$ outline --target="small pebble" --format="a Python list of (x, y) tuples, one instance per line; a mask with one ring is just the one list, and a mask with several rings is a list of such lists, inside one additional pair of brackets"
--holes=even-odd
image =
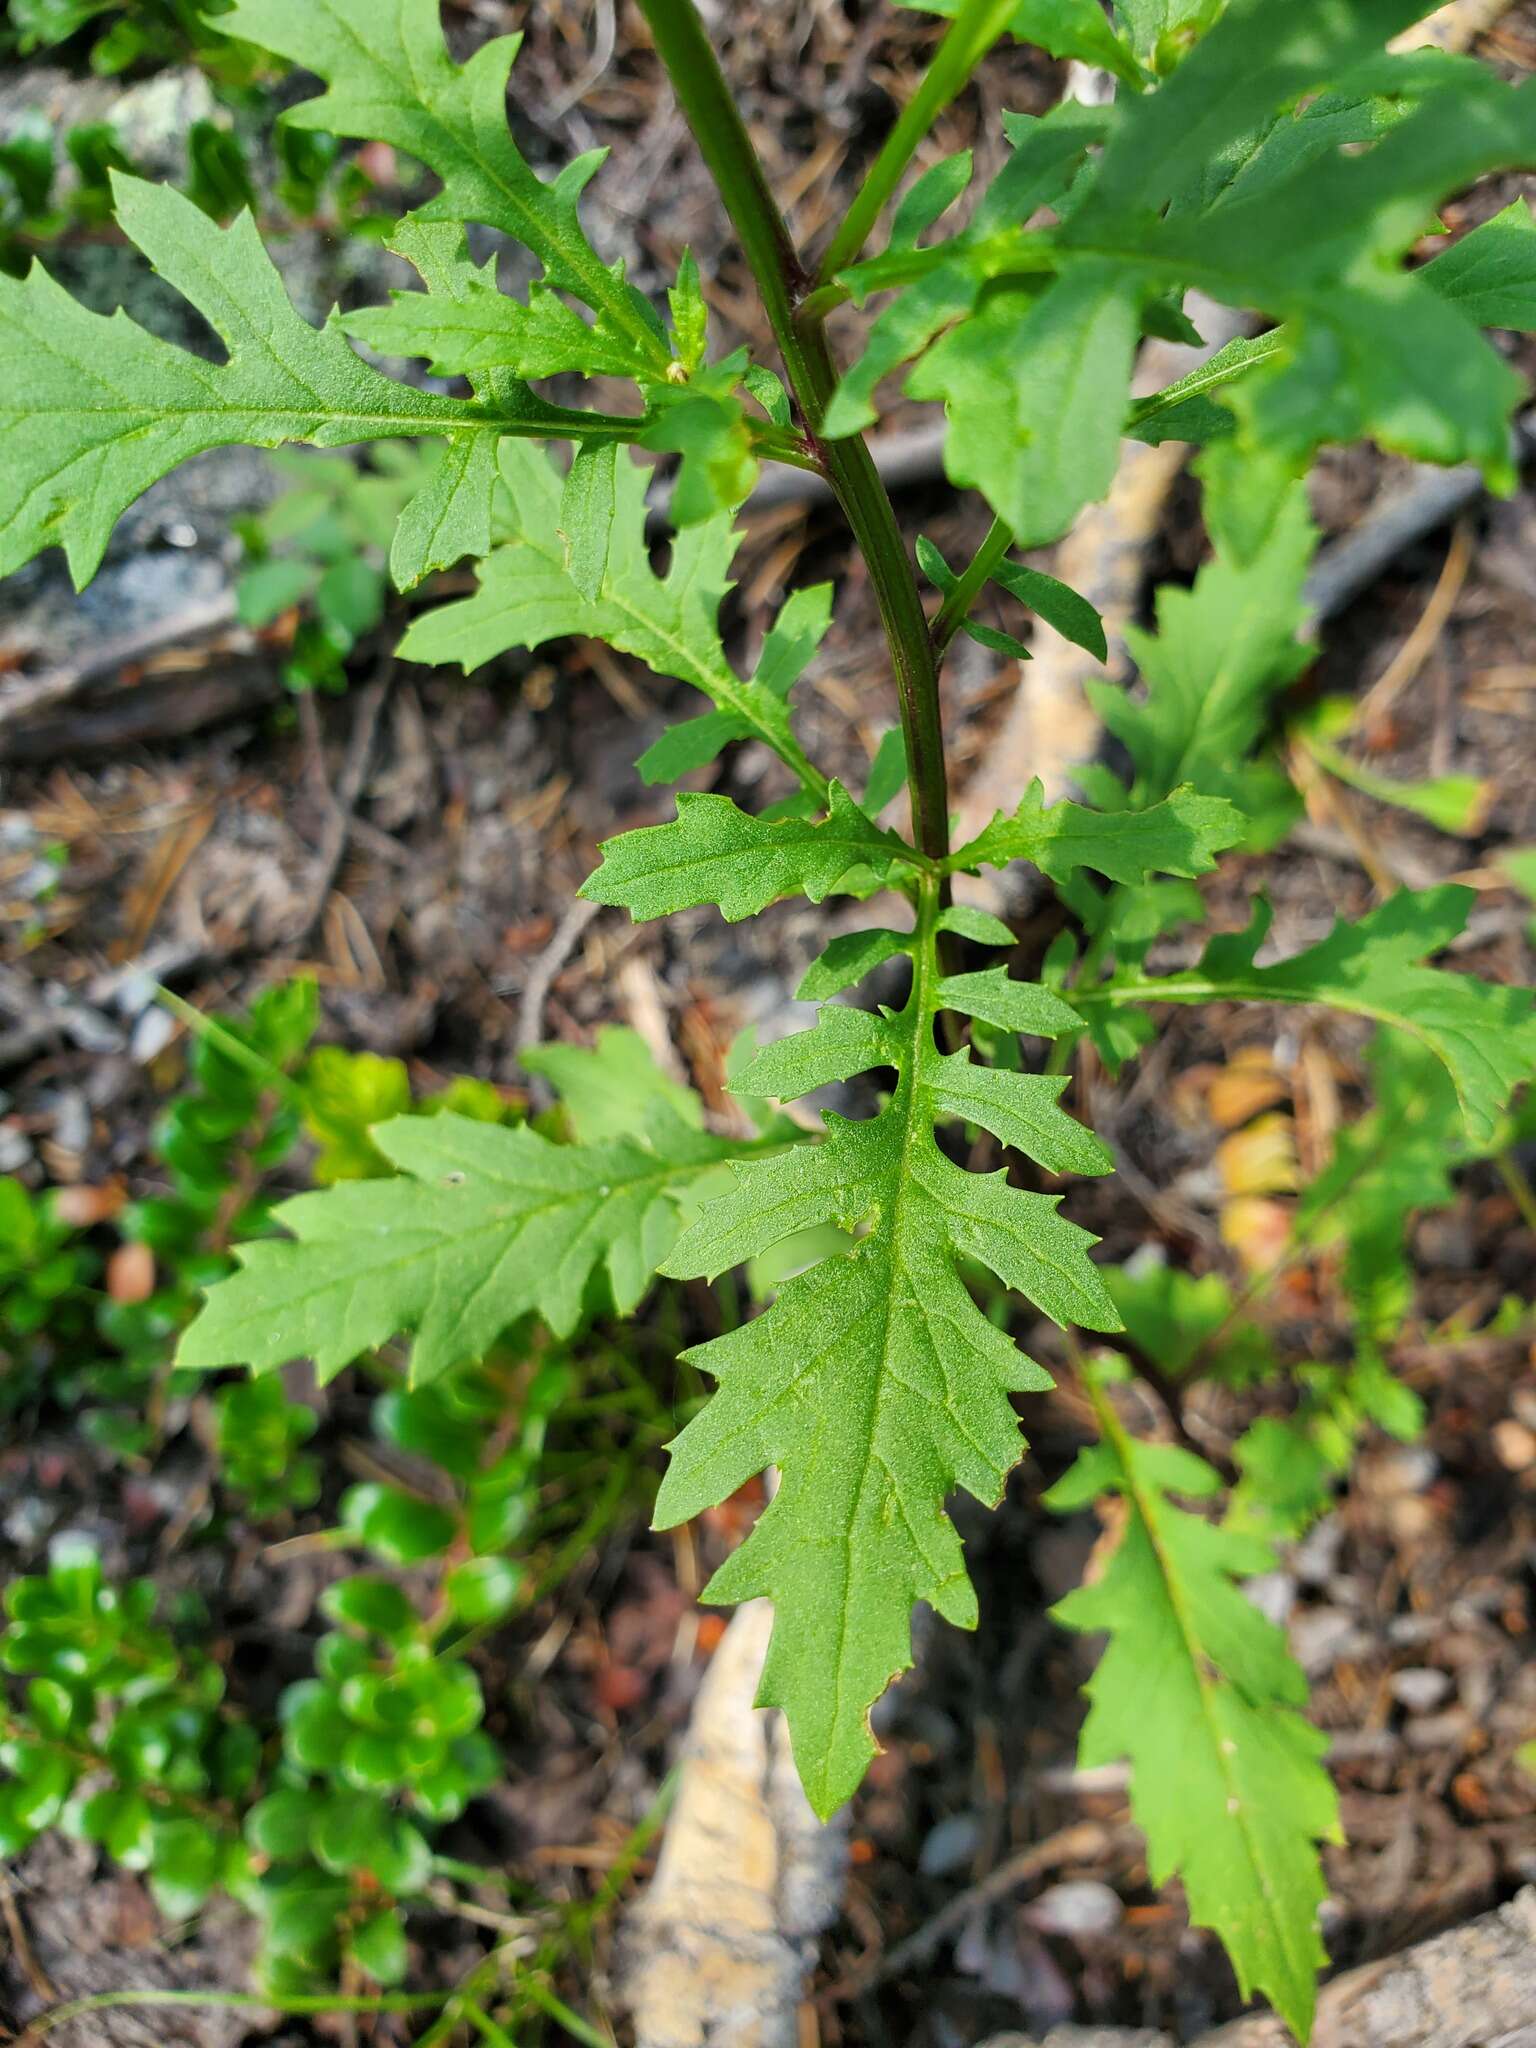
[(1369, 1641), (1349, 1614), (1335, 1608), (1318, 1607), (1296, 1614), (1289, 1625), (1292, 1650), (1307, 1676), (1318, 1676), (1332, 1668), (1341, 1659), (1356, 1656), (1369, 1647)]
[(1291, 1553), (1290, 1564), (1295, 1577), (1304, 1585), (1322, 1585), (1335, 1574), (1344, 1538), (1342, 1519), (1335, 1513), (1326, 1515), (1317, 1522)]
[(1441, 1618), (1430, 1615), (1408, 1614), (1391, 1617), (1387, 1625), (1387, 1638), (1395, 1646), (1412, 1646), (1430, 1641), (1438, 1634), (1443, 1626)]
[(6, 1514), (0, 1528), (8, 1542), (24, 1553), (30, 1552), (39, 1544), (56, 1511), (51, 1503), (36, 1494), (19, 1500)]
[(1405, 1445), (1379, 1452), (1361, 1461), (1362, 1475), (1369, 1480), (1368, 1490), (1379, 1495), (1418, 1494), (1428, 1487), (1438, 1473), (1439, 1461), (1434, 1452), (1424, 1446)]
[(1475, 1724), (1464, 1708), (1457, 1706), (1438, 1714), (1415, 1718), (1408, 1723), (1404, 1731), (1408, 1746), (1419, 1751), (1429, 1751), (1445, 1747), (1459, 1747)]
[(967, 1812), (949, 1816), (937, 1823), (929, 1832), (921, 1849), (918, 1866), (921, 1873), (930, 1876), (946, 1875), (968, 1864), (974, 1856), (981, 1840), (981, 1820), (976, 1814)]
[(1493, 1703), (1495, 1688), (1494, 1673), (1485, 1665), (1464, 1667), (1457, 1679), (1457, 1692), (1460, 1705), (1479, 1723), (1484, 1721)]
[(1455, 1212), (1446, 1211), (1426, 1215), (1420, 1219), (1414, 1234), (1414, 1246), (1419, 1257), (1431, 1265), (1466, 1272), (1476, 1270), (1479, 1258), (1478, 1249), (1469, 1218)]
[(1243, 1591), (1251, 1603), (1270, 1620), (1280, 1626), (1285, 1625), (1295, 1604), (1297, 1592), (1296, 1580), (1288, 1573), (1276, 1571), (1257, 1576), (1244, 1582)]
[(1427, 1667), (1411, 1667), (1394, 1672), (1389, 1679), (1389, 1691), (1412, 1714), (1427, 1714), (1440, 1706), (1449, 1694), (1452, 1681), (1446, 1672)]
[(1119, 1895), (1108, 1885), (1094, 1880), (1074, 1880), (1053, 1885), (1023, 1909), (1023, 1916), (1039, 1933), (1077, 1937), (1105, 1933), (1117, 1926), (1123, 1917), (1124, 1907)]
[(166, 1009), (155, 1006), (144, 1010), (138, 1018), (133, 1030), (130, 1047), (130, 1056), (140, 1064), (147, 1065), (169, 1044), (177, 1029), (176, 1019)]
[(1510, 1472), (1523, 1472), (1536, 1466), (1536, 1432), (1523, 1423), (1512, 1418), (1505, 1418), (1494, 1425), (1491, 1434), (1494, 1451), (1501, 1464)]
[(74, 1154), (83, 1154), (90, 1143), (91, 1125), (89, 1109), (83, 1094), (79, 1089), (66, 1089), (59, 1094), (54, 1105), (54, 1142), (65, 1151)]
[(1394, 1541), (1403, 1545), (1418, 1545), (1434, 1534), (1440, 1520), (1435, 1504), (1427, 1498), (1409, 1496), (1387, 1501), (1383, 1517)]

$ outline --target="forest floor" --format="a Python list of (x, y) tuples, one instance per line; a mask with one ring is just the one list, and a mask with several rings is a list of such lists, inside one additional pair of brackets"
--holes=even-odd
[[(789, 993), (828, 933), (825, 916), (787, 905), (742, 928), (704, 912), (641, 928), (606, 910), (574, 930), (567, 916), (602, 835), (665, 814), (631, 766), (688, 694), (586, 643), (500, 661), (470, 677), (390, 667), (341, 870), (316, 901), (316, 859), (389, 626), (340, 699), (281, 700), (282, 635), (225, 630), (104, 673), (57, 712), (7, 719), (5, 690), (106, 624), (40, 580), (0, 635), (0, 1166), (31, 1184), (154, 1190), (149, 1131), (186, 1054), (148, 997), (160, 979), (201, 1009), (237, 1009), (274, 980), (302, 971), (320, 984), (325, 1039), (402, 1058), (424, 1087), (466, 1071), (517, 1091), (519, 1026), (584, 1043), (603, 1022), (626, 1022), (720, 1109), (727, 1048), (745, 1026), (776, 1035), (801, 1016)], [(1288, 1626), (1334, 1752), (1347, 1843), (1327, 1851), (1329, 1949), (1344, 1966), (1482, 1912), (1536, 1877), (1533, 1782), (1515, 1755), (1536, 1727), (1536, 1386), (1529, 1335), (1471, 1336), (1507, 1295), (1536, 1302), (1536, 1236), (1491, 1166), (1412, 1236), (1417, 1295), (1397, 1364), (1428, 1408), (1421, 1442), (1371, 1437), (1334, 1509), (1285, 1559), (1266, 1598)], [(1152, 1887), (1117, 1774), (1073, 1771), (1089, 1652), (1046, 1614), (1080, 1576), (1098, 1525), (1047, 1516), (1039, 1501), (1085, 1436), (1067, 1393), (1028, 1401), (1029, 1452), (997, 1513), (958, 1509), (983, 1616), (975, 1636), (928, 1627), (853, 1812), (851, 1880), (808, 1998), (822, 2042), (965, 2048), (998, 2027), (1113, 2019), (1194, 2034), (1240, 2008), (1216, 1942), (1189, 1930), (1176, 1887)], [(1398, 697), (1371, 763), (1386, 775), (1465, 772), (1491, 785), (1481, 830), (1453, 839), (1358, 796), (1208, 890), (1215, 923), (1232, 928), (1266, 891), (1285, 951), (1368, 909), (1383, 885), (1468, 877), (1483, 893), (1461, 964), (1516, 985), (1532, 981), (1530, 909), (1492, 867), (1500, 849), (1536, 844), (1536, 501), (1524, 492), (1415, 543), (1334, 623), (1299, 690), (1360, 694), (1397, 656), (1437, 590), (1453, 600)], [(646, 1532), (644, 1487), (555, 1589), (498, 1636), (484, 1671), (509, 1774), (452, 1842), (554, 1898), (588, 1893), (657, 1794), (719, 1628), (695, 1596), (755, 1509), (749, 1495), (672, 1537)], [(1264, 1113), (1281, 1112), (1306, 1169), (1364, 1104), (1360, 1033), (1313, 1018), (1253, 1009), (1176, 1019), (1119, 1088), (1084, 1070), (1077, 1092), (1130, 1170), (1072, 1191), (1066, 1207), (1118, 1261), (1155, 1247), (1184, 1270), (1241, 1279), (1255, 1240), (1233, 1229), (1233, 1075), (1260, 1074)], [(0, 1458), (0, 1559), (7, 1574), (35, 1570), (59, 1530), (88, 1530), (110, 1562), (200, 1597), (235, 1684), (260, 1706), (303, 1670), (329, 1554), (244, 1531), (233, 1554), (207, 1534), (206, 1456), (188, 1403), (152, 1459), (111, 1460), (44, 1402), (16, 1419)], [(589, 9), (484, 4), (460, 10), (464, 39), (526, 21), (522, 103), (544, 109), (527, 146), (550, 161), (598, 141), (623, 157), (591, 190), (596, 228), (650, 286), (688, 245), (699, 255), (725, 345), (759, 336), (746, 277), (626, 10), (603, 76), (567, 105), (589, 67)], [(730, 7), (728, 65), (801, 234), (835, 219), (931, 29), (922, 17), (785, 0)], [(36, 1983), (239, 1983), (244, 1936), (239, 1915), (213, 1916), (169, 1953), (141, 1882), (57, 1842), (28, 1857), (11, 1880), (26, 1939), (0, 1958), (0, 2019), (34, 2007)], [(748, 519), (730, 628), (745, 649), (790, 581), (839, 579), (839, 618), (799, 696), (810, 749), (829, 767), (863, 763), (894, 714), (871, 592), (828, 508), (794, 503)], [(964, 642), (945, 682), (957, 786), (988, 753), (1019, 668)], [(1019, 1849), (1067, 1831), (1061, 1866), (975, 1913), (920, 1966), (884, 1971), (892, 1948)], [(994, 151), (1001, 108), (1044, 109), (1061, 91), (1057, 69), (1012, 55), (945, 118), (934, 148)], [(1262, 1315), (1291, 1359), (1339, 1355), (1340, 1307), (1325, 1273), (1299, 1262), (1269, 1294)], [(289, 1533), (322, 1528), (367, 1439), (365, 1395), (344, 1378), (326, 1394), (320, 1448), (334, 1491)], [(225, 2047), (270, 2036), (241, 2015), (103, 2018), (96, 2039)], [(1392, 481), (1395, 465), (1366, 455), (1324, 466), (1317, 513), (1329, 531), (1346, 531)], [(936, 476), (901, 491), (902, 522), (962, 556), (978, 525)], [(196, 480), (120, 545), (111, 568), (125, 582), (163, 575)], [(1188, 578), (1203, 550), (1192, 486), (1172, 496), (1147, 578)], [(1253, 1396), (1211, 1387), (1186, 1419), (1220, 1457), (1253, 1411)], [(1518, 8), (1489, 52), (1509, 68), (1536, 69), (1536, 6)], [(711, 784), (758, 801), (777, 769), (747, 748)], [(446, 1925), (423, 1968), (449, 1977), (475, 1946)], [(1019, 968), (1027, 973), (1052, 935), (1046, 911), (1025, 906)], [(227, 558), (218, 506), (193, 520), (214, 576)], [(1286, 1196), (1263, 1188), (1245, 1228), (1284, 1233)], [(670, 1310), (701, 1336), (718, 1310), (702, 1288)], [(349, 2038), (339, 2023), (286, 2024), (282, 2041)], [(61, 995), (111, 1035), (61, 1026)], [(609, 1996), (610, 1949), (577, 2002)], [(1060, 1363), (1049, 1332), (1018, 1330), (1026, 1349)], [(14, 629), (49, 610), (56, 642)], [(58, 886), (28, 885), (49, 848)], [(384, 2020), (350, 2039), (404, 2041)]]

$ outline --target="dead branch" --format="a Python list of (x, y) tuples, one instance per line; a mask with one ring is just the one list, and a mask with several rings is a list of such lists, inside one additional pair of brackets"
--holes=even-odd
[(652, 1884), (626, 1927), (626, 1994), (639, 2048), (797, 2048), (799, 2008), (817, 1937), (839, 1910), (845, 1855), (844, 1829), (819, 1823), (800, 1789), (781, 1715), (755, 1710), (753, 1703), (772, 1625), (770, 1603), (755, 1600), (737, 1611), (714, 1655), (695, 1704), (676, 1801)]
[[(1507, 1905), (1390, 1957), (1344, 1973), (1322, 1988), (1310, 2048), (1531, 2048), (1536, 2042), (1536, 1887), (1528, 1887)], [(1268, 2013), (1247, 2016), (1199, 2037), (1192, 2048), (1294, 2048), (1293, 2035), (1275, 2015)], [(1170, 2036), (1134, 2029), (1061, 2027), (1051, 2031), (1039, 2048), (1175, 2048)], [(1022, 2034), (993, 2035), (982, 2048), (1038, 2048)]]
[(129, 632), (97, 641), (87, 652), (44, 673), (19, 679), (0, 695), (0, 728), (69, 701), (92, 681), (182, 641), (199, 639), (229, 627), (237, 617), (233, 589), (190, 603), (169, 616)]
[[(1529, 2048), (1536, 2039), (1536, 1888), (1528, 1887), (1507, 1905), (1389, 1958), (1348, 1972), (1324, 1986), (1311, 2048)], [(1242, 2019), (1203, 2037), (1196, 2048), (1290, 2048), (1289, 2031), (1271, 2014)]]

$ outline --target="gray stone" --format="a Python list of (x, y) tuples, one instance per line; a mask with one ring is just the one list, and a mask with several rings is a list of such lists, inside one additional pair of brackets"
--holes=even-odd
[(1316, 1607), (1296, 1614), (1289, 1625), (1292, 1651), (1308, 1676), (1318, 1676), (1332, 1668), (1341, 1658), (1357, 1655), (1370, 1644), (1350, 1614), (1336, 1608)]
[(1023, 1917), (1040, 1933), (1077, 1937), (1106, 1933), (1119, 1924), (1124, 1914), (1124, 1905), (1119, 1895), (1108, 1885), (1095, 1880), (1067, 1880), (1051, 1886), (1023, 1908)]
[(1394, 1672), (1389, 1679), (1389, 1688), (1394, 1698), (1413, 1714), (1429, 1713), (1442, 1704), (1450, 1692), (1452, 1681), (1446, 1672), (1428, 1667), (1412, 1667)]
[(970, 1863), (981, 1841), (982, 1825), (978, 1815), (966, 1812), (948, 1816), (937, 1823), (926, 1836), (919, 1855), (918, 1868), (922, 1874), (932, 1876), (945, 1875)]

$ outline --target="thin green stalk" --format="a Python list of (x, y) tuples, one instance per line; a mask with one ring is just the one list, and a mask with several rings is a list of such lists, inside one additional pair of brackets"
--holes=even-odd
[(472, 2023), (490, 2048), (516, 2048), (513, 2037), (485, 2012), (473, 2000), (465, 1999), (462, 2004), (462, 2015)]
[(748, 422), (755, 450), (764, 457), (813, 473), (820, 474), (821, 465), (815, 453), (794, 428), (781, 428), (767, 421), (752, 420)]
[(519, 1993), (553, 2019), (586, 2048), (614, 2048), (613, 2035), (601, 2031), (574, 2011), (536, 1978), (518, 1987)]
[(914, 96), (901, 113), (822, 260), (817, 281), (825, 283), (856, 259), (879, 217), (939, 114), (964, 88), (979, 63), (1003, 33), (1016, 10), (1016, 0), (964, 0)]
[(1504, 1147), (1493, 1155), (1495, 1167), (1514, 1201), (1527, 1228), (1536, 1233), (1536, 1193), (1529, 1178), (1512, 1151)]
[(497, 1948), (470, 1968), (451, 1992), (435, 2001), (441, 2009), (438, 2017), (416, 2043), (416, 2048), (443, 2048), (464, 2021), (466, 2004), (494, 1993), (502, 1976), (505, 1959), (505, 1946)]
[(472, 1887), (484, 1885), (510, 1895), (513, 1888), (510, 1880), (505, 1873), (490, 1867), (468, 1862), (448, 1856), (434, 1854), (432, 1861), (433, 1873), (446, 1879)]
[(567, 1925), (573, 1942), (585, 1942), (598, 1922), (613, 1908), (634, 1870), (660, 1832), (673, 1803), (679, 1785), (679, 1769), (675, 1767), (663, 1780), (649, 1808), (631, 1832), (591, 1899), (572, 1910)]
[(611, 1467), (599, 1495), (577, 1529), (560, 1547), (537, 1581), (528, 1598), (535, 1603), (558, 1585), (608, 1524), (624, 1497), (635, 1463), (633, 1457), (626, 1455)]
[(803, 299), (800, 310), (802, 318), (824, 319), (832, 312), (850, 301), (852, 294), (847, 286), (834, 282), (818, 286)]
[(996, 568), (1006, 555), (1014, 537), (1013, 530), (1000, 519), (995, 518), (973, 559), (944, 600), (929, 630), (936, 662), (942, 663), (949, 647)]
[(243, 1041), (215, 1018), (206, 1015), (175, 992), (162, 985), (156, 985), (155, 998), (194, 1034), (210, 1042), (221, 1055), (245, 1069), (292, 1104), (301, 1106), (305, 1098), (298, 1084), (271, 1061)]
[(277, 2012), (288, 2017), (327, 2014), (404, 2014), (439, 2010), (450, 1994), (388, 1994), (377, 1996), (301, 1995), (285, 1998), (264, 1994), (211, 1991), (177, 1991), (146, 1989), (124, 1989), (85, 1996), (54, 2007), (35, 2018), (19, 2038), (16, 2048), (23, 2048), (70, 2021), (109, 2009), (131, 2007), (211, 2008)]
[(692, 0), (638, 0), (703, 158), (728, 210), (764, 303), (809, 438), (850, 525), (868, 568), (882, 617), (899, 696), (918, 846), (931, 858), (942, 860), (948, 853), (948, 801), (935, 662), (913, 569), (888, 495), (862, 437), (827, 442), (822, 434), (826, 409), (838, 379), (820, 318), (805, 313), (801, 303), (811, 285)]

